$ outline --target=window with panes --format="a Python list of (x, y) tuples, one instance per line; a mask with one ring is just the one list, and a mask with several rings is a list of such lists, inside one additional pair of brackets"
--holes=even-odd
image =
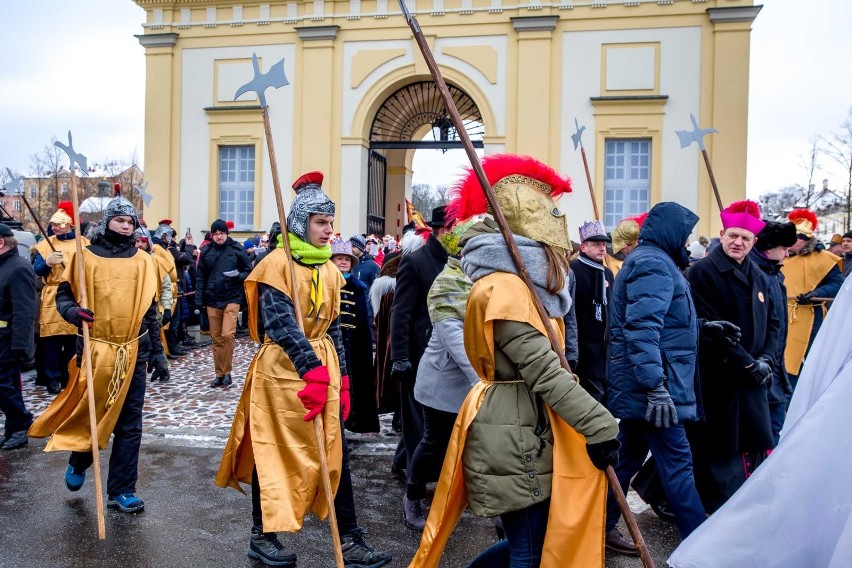
[(604, 200), (604, 223), (608, 231), (612, 230), (623, 218), (640, 214), (648, 210), (650, 206), (651, 143), (650, 139), (607, 139), (605, 145)]

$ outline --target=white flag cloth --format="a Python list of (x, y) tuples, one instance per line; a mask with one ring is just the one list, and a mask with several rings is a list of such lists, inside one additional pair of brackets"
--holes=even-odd
[(674, 552), (667, 563), (674, 568), (852, 568), (852, 290), (852, 278), (844, 284), (818, 334), (807, 358), (788, 412), (778, 447), (726, 504), (685, 540)]

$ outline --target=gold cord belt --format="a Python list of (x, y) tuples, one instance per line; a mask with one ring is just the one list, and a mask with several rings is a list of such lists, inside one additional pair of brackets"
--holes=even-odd
[(481, 379), (481, 382), (488, 384), (520, 384), (526, 382), (522, 379), (510, 380), (495, 380)]
[(798, 321), (798, 315), (797, 313), (800, 306), (804, 308), (813, 308), (820, 307), (823, 313), (823, 318), (827, 317), (827, 302), (813, 302), (806, 304), (799, 304), (796, 300), (791, 303), (788, 302), (789, 314), (790, 323)]
[(123, 343), (117, 343), (89, 336), (91, 341), (101, 343), (117, 347), (116, 358), (114, 365), (114, 369), (108, 385), (108, 395), (105, 407), (108, 410), (115, 404), (122, 385), (126, 377), (128, 362), (129, 364), (128, 346), (133, 343), (136, 342), (147, 334), (147, 329), (142, 335)]

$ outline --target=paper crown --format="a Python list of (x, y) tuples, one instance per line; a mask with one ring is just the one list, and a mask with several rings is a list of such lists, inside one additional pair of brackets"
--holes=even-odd
[(749, 200), (741, 200), (733, 203), (729, 206), (721, 211), (720, 215), (722, 223), (724, 229), (735, 228), (744, 229), (751, 232), (756, 236), (764, 228), (765, 224), (760, 218), (760, 211), (759, 206), (756, 202)]
[(598, 241), (609, 242), (610, 238), (607, 236), (606, 231), (601, 221), (596, 220), (594, 221), (586, 222), (581, 225), (579, 229), (580, 241), (581, 243), (587, 241)]
[(350, 257), (352, 263), (350, 270), (355, 268), (359, 262), (357, 257), (352, 252), (352, 244), (349, 240), (345, 240), (339, 237), (330, 241), (331, 250), (332, 256), (339, 255), (346, 255)]
[(792, 211), (787, 218), (796, 226), (797, 233), (805, 236), (810, 239), (814, 236), (814, 232), (818, 226), (818, 221), (816, 215), (811, 211), (807, 209), (799, 209)]
[(58, 225), (64, 228), (66, 226), (74, 223), (74, 214), (73, 203), (70, 201), (60, 201), (57, 206), (57, 211), (53, 214), (49, 220), (49, 223)]

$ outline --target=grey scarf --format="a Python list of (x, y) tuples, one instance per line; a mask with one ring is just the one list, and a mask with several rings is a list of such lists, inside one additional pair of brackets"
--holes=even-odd
[[(473, 282), (495, 272), (518, 274), (501, 233), (495, 234), (483, 234), (467, 240), (462, 251), (462, 268)], [(537, 294), (549, 316), (553, 318), (560, 318), (565, 316), (571, 308), (572, 301), (568, 286), (568, 277), (565, 278), (565, 287), (557, 294), (551, 294), (547, 289), (547, 258), (542, 244), (529, 238), (513, 235), (521, 253), (521, 257), (533, 281)]]

